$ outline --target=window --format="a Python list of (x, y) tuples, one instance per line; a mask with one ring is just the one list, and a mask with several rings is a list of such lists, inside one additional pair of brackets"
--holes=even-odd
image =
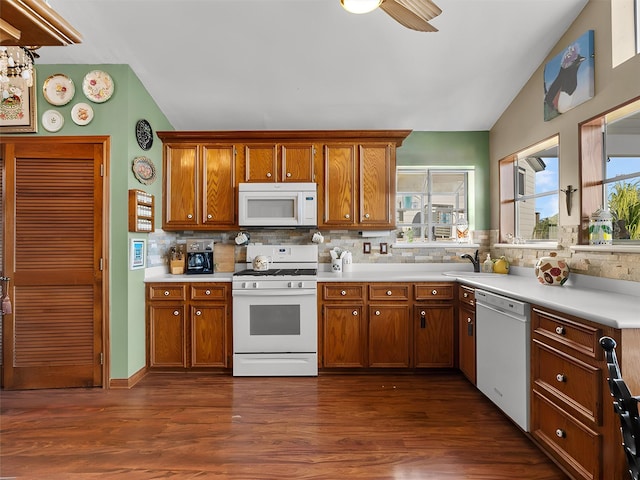
[(556, 136), (508, 157), (500, 161), (500, 240), (504, 242), (526, 243), (538, 241), (556, 241), (558, 237), (559, 197), (559, 174), (558, 137)]
[(468, 203), (469, 176), (473, 174), (471, 169), (441, 169), (430, 167), (397, 167), (397, 196), (396, 200), (397, 214), (397, 222), (402, 241), (410, 242), (457, 241), (456, 224), (463, 220), (470, 223)]
[(616, 244), (637, 243), (640, 239), (640, 98), (582, 125), (580, 129), (583, 154), (581, 160), (582, 188), (583, 192), (581, 212), (582, 228), (581, 243), (588, 244), (588, 233), (586, 229), (590, 215), (599, 208), (607, 208), (613, 216), (613, 239)]

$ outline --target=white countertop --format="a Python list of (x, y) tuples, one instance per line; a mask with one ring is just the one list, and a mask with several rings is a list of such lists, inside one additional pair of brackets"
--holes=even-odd
[[(563, 286), (548, 286), (539, 284), (531, 268), (512, 268), (512, 273), (507, 275), (493, 274), (475, 274), (469, 271), (472, 265), (460, 264), (358, 264), (352, 266), (352, 271), (335, 274), (323, 268), (329, 268), (322, 263), (318, 276), (318, 282), (413, 282), (456, 281), (534, 304), (553, 309), (616, 328), (640, 328), (640, 284), (636, 282), (621, 281), (571, 274), (569, 281)], [(145, 282), (231, 282), (233, 273), (219, 273), (204, 275), (170, 275), (161, 269), (146, 273)]]

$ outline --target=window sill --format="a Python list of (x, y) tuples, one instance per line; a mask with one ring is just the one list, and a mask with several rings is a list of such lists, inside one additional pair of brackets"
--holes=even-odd
[(398, 242), (391, 245), (393, 249), (394, 248), (404, 249), (407, 248), (457, 248), (462, 249), (475, 248), (479, 248), (480, 244), (470, 243), (446, 242)]
[(493, 248), (501, 248), (522, 249), (537, 250), (541, 250), (558, 249), (558, 242), (536, 242), (534, 243), (515, 244), (501, 243), (497, 243), (493, 245)]
[(602, 252), (625, 253), (640, 253), (640, 244), (628, 245), (617, 245), (576, 245), (569, 247), (571, 251), (587, 251)]

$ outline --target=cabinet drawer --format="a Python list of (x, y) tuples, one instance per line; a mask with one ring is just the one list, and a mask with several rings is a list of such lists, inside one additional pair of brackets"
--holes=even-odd
[(395, 283), (397, 284), (373, 284), (369, 285), (369, 300), (402, 300), (407, 301), (409, 298), (409, 285)]
[(574, 321), (567, 317), (538, 309), (534, 307), (532, 317), (533, 331), (538, 334), (544, 337), (555, 341), (573, 351), (581, 353), (596, 360), (602, 360), (602, 348), (599, 346), (598, 342), (602, 335), (602, 330), (592, 326)]
[(576, 420), (545, 397), (534, 392), (532, 400), (534, 413), (532, 428), (533, 436), (578, 479), (601, 479), (601, 458), (602, 436)]
[(191, 290), (191, 300), (198, 300), (225, 301), (226, 299), (228, 286), (223, 284), (224, 285), (217, 285), (205, 284), (199, 285), (191, 285), (190, 292)]
[(362, 301), (364, 298), (364, 284), (326, 284), (322, 286), (322, 298), (325, 300), (355, 300)]
[(415, 300), (419, 301), (430, 300), (452, 300), (454, 297), (453, 293), (454, 287), (454, 283), (431, 283), (429, 284), (420, 284), (414, 285)]
[(459, 285), (458, 290), (458, 298), (460, 303), (466, 304), (473, 307), (475, 306), (475, 291), (473, 288), (462, 285)]
[(148, 299), (153, 301), (164, 300), (185, 300), (186, 296), (185, 294), (186, 286), (183, 284), (179, 284), (150, 285), (148, 287)]
[(532, 371), (534, 388), (545, 391), (565, 404), (577, 414), (583, 421), (592, 422), (598, 425), (602, 425), (602, 411), (600, 399), (603, 399), (601, 370), (550, 347), (546, 346), (537, 340), (534, 339), (532, 356), (533, 360), (533, 367)]

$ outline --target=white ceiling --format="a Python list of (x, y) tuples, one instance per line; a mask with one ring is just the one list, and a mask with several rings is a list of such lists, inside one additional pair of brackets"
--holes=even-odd
[(456, 131), (489, 130), (589, 0), (434, 0), (444, 12), (431, 22), (440, 32), (425, 33), (408, 30), (379, 9), (367, 15), (352, 15), (342, 9), (338, 0), (49, 0), (49, 4), (84, 36), (82, 44), (65, 47), (42, 47), (38, 64), (129, 64), (176, 130), (345, 129), (411, 129), (421, 131)]

